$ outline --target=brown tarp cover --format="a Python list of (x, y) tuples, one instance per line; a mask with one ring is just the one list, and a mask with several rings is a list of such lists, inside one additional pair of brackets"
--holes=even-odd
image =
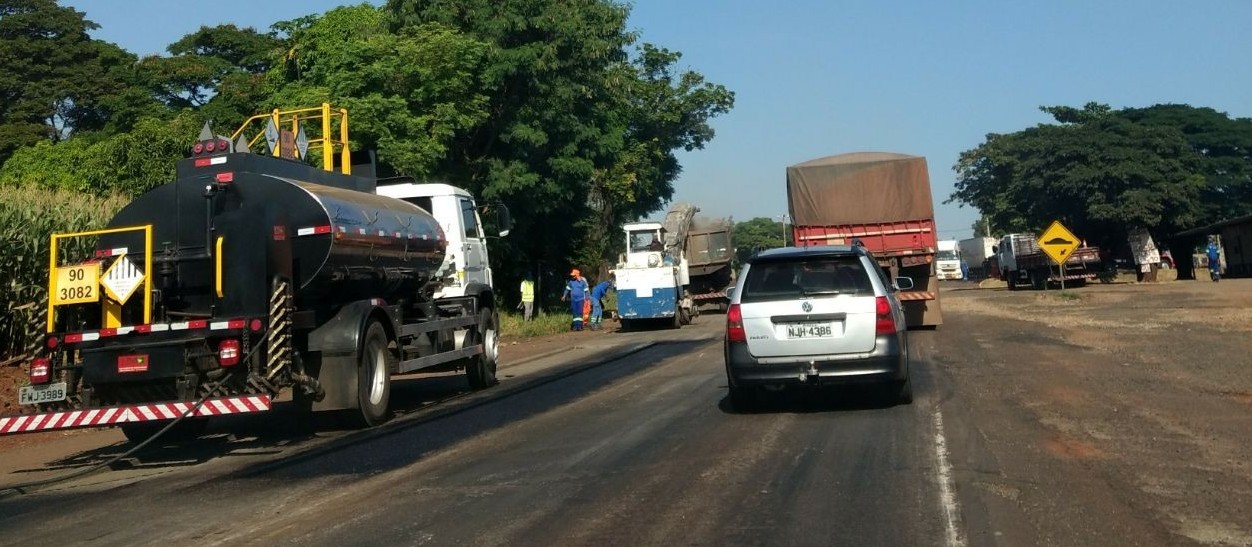
[(934, 212), (925, 157), (893, 153), (873, 152), (858, 152), (810, 160), (787, 168), (787, 184), (789, 207), (792, 222), (798, 225), (830, 225), (863, 224), (893, 221), (932, 219)]

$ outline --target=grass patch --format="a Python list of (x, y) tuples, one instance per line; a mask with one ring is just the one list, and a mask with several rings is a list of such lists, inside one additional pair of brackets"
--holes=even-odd
[(1057, 299), (1071, 301), (1075, 301), (1083, 299), (1085, 297), (1081, 294), (1064, 290), (1063, 290), (1053, 294)]
[(502, 336), (526, 338), (567, 332), (570, 328), (571, 317), (568, 313), (559, 314), (553, 313), (541, 313), (528, 322), (523, 320), (522, 314), (509, 312), (500, 315), (501, 329)]

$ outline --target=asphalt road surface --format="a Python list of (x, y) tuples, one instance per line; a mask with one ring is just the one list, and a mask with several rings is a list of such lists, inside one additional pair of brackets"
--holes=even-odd
[[(1002, 318), (949, 312), (941, 329), (911, 334), (916, 402), (896, 406), (874, 391), (840, 390), (776, 402), (746, 415), (728, 410), (721, 352), (722, 316), (706, 315), (684, 329), (611, 335), (615, 345), (593, 355), (559, 356), (535, 371), (529, 384), (481, 392), (469, 401), (423, 405), (385, 429), (337, 436), (306, 452), (283, 451), (290, 440), (280, 433), (264, 434), (246, 450), (204, 459), (195, 448), (165, 448), (148, 473), (102, 472), (131, 480), (81, 482), (0, 500), (0, 544), (572, 545), (1130, 545), (1243, 544), (1237, 507), (1214, 506), (1218, 535), (1183, 534), (1092, 445), (1047, 435), (1031, 406), (987, 391), (1023, 381), (1003, 366), (1006, 356), (996, 342), (1022, 336), (1022, 325)], [(1018, 350), (1007, 359), (1025, 368), (1054, 356)]]

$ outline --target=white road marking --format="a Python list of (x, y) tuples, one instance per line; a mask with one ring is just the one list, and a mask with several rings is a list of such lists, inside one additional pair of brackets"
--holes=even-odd
[(955, 496), (952, 480), (952, 470), (949, 459), (944, 432), (942, 414), (936, 406), (933, 416), (933, 422), (935, 438), (935, 451), (937, 475), (936, 479), (939, 488), (941, 508), (943, 512), (945, 528), (945, 546), (950, 547), (964, 547), (966, 543), (959, 529), (959, 506)]

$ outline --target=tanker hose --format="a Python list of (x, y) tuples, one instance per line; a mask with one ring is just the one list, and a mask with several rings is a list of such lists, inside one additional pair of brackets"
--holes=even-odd
[[(0, 490), (0, 499), (10, 496), (21, 494), (26, 494), (29, 489), (55, 484), (88, 475), (113, 464), (138, 452), (160, 437), (186, 418), (196, 413), (209, 399), (215, 395), (222, 386), (225, 380), (218, 382), (197, 401), (177, 418), (171, 421), (155, 434), (129, 450), (90, 467), (65, 474), (61, 476), (8, 486)], [(250, 358), (257, 349), (262, 346), (258, 344), (252, 348), (244, 358), (245, 361)]]
[(317, 379), (307, 375), (305, 370), (300, 352), (294, 352), (292, 380), (302, 388), (305, 394), (313, 395), (314, 401), (319, 402), (325, 398), (325, 391)]

